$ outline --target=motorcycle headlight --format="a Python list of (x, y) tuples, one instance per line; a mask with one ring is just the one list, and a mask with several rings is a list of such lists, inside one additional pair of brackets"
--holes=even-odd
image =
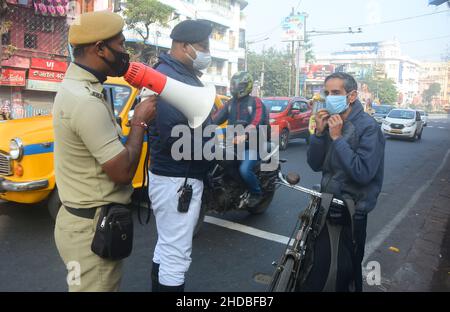
[(23, 145), (22, 141), (18, 138), (15, 138), (10, 141), (10, 146), (9, 144), (10, 149), (9, 153), (11, 157), (14, 160), (18, 160), (19, 162), (23, 156)]

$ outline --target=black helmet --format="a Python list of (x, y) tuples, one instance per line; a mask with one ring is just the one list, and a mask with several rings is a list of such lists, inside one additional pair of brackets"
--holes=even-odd
[(253, 86), (253, 79), (251, 75), (247, 72), (243, 71), (239, 72), (238, 72), (232, 76), (230, 83), (230, 91), (233, 97), (240, 98), (244, 97), (248, 95), (252, 92)]

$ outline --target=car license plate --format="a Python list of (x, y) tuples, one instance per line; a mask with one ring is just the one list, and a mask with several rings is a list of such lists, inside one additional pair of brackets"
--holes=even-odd
[(391, 132), (392, 133), (398, 134), (402, 134), (402, 130), (392, 129)]

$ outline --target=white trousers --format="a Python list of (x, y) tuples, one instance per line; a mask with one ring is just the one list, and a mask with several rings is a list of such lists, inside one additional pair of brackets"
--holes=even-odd
[(193, 191), (192, 199), (187, 213), (181, 213), (177, 211), (179, 194), (178, 191), (184, 183), (185, 178), (168, 177), (156, 175), (149, 172), (149, 197), (152, 204), (152, 208), (156, 221), (158, 236), (153, 258), (153, 262), (160, 264), (159, 271), (159, 283), (166, 286), (178, 286), (183, 284), (185, 279), (185, 274), (188, 270), (191, 263), (191, 257), (193, 233), (198, 220), (201, 207), (201, 202), (203, 190), (203, 182), (195, 179), (188, 179), (188, 184), (192, 185)]

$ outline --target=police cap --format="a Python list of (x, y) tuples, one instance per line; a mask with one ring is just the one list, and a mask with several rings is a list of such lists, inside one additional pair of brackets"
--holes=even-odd
[(109, 11), (98, 11), (94, 12), (82, 13), (72, 24), (69, 29), (68, 39), (70, 44), (74, 46), (92, 43), (103, 40), (109, 39), (119, 34), (122, 30), (124, 26), (124, 19), (119, 15)]
[(170, 38), (176, 41), (188, 43), (198, 43), (208, 39), (212, 31), (212, 27), (209, 21), (203, 20), (186, 20), (181, 22), (174, 27), (171, 33)]

